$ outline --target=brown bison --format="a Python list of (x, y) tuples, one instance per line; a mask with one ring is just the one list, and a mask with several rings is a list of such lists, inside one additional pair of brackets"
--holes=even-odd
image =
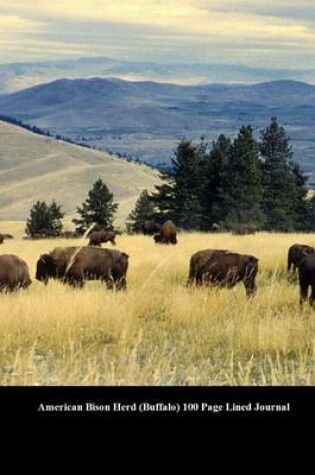
[(6, 233), (0, 233), (0, 240), (2, 236), (3, 241), (2, 242), (5, 240), (9, 239), (13, 239), (13, 235)]
[(309, 302), (312, 307), (315, 307), (315, 253), (311, 253), (304, 256), (300, 262), (298, 268), (299, 279), (300, 291), (300, 305), (302, 306), (303, 302), (307, 299), (309, 285), (311, 288), (311, 293), (309, 298)]
[(96, 231), (89, 234), (89, 246), (101, 246), (101, 243), (105, 243), (109, 241), (110, 241), (112, 245), (116, 245), (115, 238), (115, 233), (111, 231)]
[(30, 277), (29, 272), (28, 266), (25, 261), (14, 255), (8, 254), (10, 255), (0, 255), (0, 291), (13, 291), (17, 290), (21, 288), (27, 288), (32, 282)]
[(255, 279), (258, 271), (258, 259), (253, 256), (221, 251), (218, 252), (213, 252), (207, 262), (202, 265), (202, 283), (222, 287), (231, 288), (241, 281), (243, 281), (245, 288), (247, 297), (252, 296), (256, 291)]
[(211, 249), (207, 249), (199, 251), (192, 255), (190, 259), (188, 285), (193, 284), (202, 285), (205, 276), (206, 276), (208, 269), (207, 265), (210, 258), (214, 255), (219, 255), (230, 251), (225, 250)]
[(257, 226), (253, 224), (238, 224), (232, 229), (232, 233), (236, 235), (244, 235), (255, 234), (257, 230)]
[(116, 288), (117, 290), (126, 289), (126, 275), (128, 267), (128, 260), (129, 256), (125, 253), (117, 250), (113, 250), (89, 247), (67, 247), (65, 248), (56, 248), (48, 254), (41, 255), (37, 263), (36, 274), (36, 279), (47, 284), (50, 278), (58, 279), (75, 287), (82, 287), (85, 280), (99, 280), (105, 283), (108, 288)]
[(154, 235), (154, 240), (156, 243), (165, 244), (177, 244), (176, 229), (175, 225), (174, 224), (171, 220), (168, 220), (162, 225), (159, 234)]
[(299, 244), (294, 244), (289, 248), (288, 255), (288, 271), (290, 272), (292, 265), (295, 272), (297, 268), (298, 268), (302, 260), (307, 254), (314, 253), (315, 249), (312, 247), (307, 245)]
[(161, 229), (161, 225), (151, 220), (147, 220), (143, 222), (142, 230), (144, 235), (154, 235), (155, 233), (159, 233), (160, 229)]
[(0, 233), (0, 244), (3, 244), (4, 242), (4, 238)]

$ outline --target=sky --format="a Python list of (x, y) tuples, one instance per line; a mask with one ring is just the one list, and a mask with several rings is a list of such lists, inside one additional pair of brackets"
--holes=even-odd
[(243, 64), (255, 67), (307, 69), (315, 67), (315, 0), (309, 0), (95, 0), (55, 0), (51, 3), (40, 0), (0, 0), (0, 63), (25, 62), (92, 56), (106, 56), (119, 59), (138, 61), (151, 61), (163, 63), (195, 62), (210, 63)]

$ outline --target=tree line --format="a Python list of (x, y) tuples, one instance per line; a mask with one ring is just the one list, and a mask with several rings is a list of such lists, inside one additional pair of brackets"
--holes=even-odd
[[(199, 143), (194, 143), (190, 140), (182, 139), (176, 148), (170, 171), (160, 171), (161, 184), (156, 186), (154, 192), (143, 191), (126, 222), (126, 231), (132, 233), (141, 232), (144, 220), (154, 220), (161, 224), (169, 218), (179, 227), (185, 230), (210, 231), (214, 223), (225, 229), (230, 229), (239, 224), (252, 223), (262, 230), (287, 232), (294, 231), (309, 231), (314, 229), (314, 198), (308, 198), (307, 177), (300, 165), (293, 160), (293, 153), (289, 138), (284, 128), (278, 124), (277, 118), (273, 117), (269, 125), (260, 131), (259, 140), (254, 139), (251, 125), (241, 126), (236, 137), (231, 139), (222, 133), (210, 146), (203, 138)], [(118, 205), (104, 182), (99, 179), (94, 184), (85, 202), (77, 210), (80, 217), (73, 220), (77, 229), (82, 231), (94, 223), (98, 229), (114, 230), (114, 218)], [(54, 202), (49, 206), (44, 202), (37, 202), (31, 211), (26, 228), (26, 233), (32, 235), (39, 233), (54, 235), (60, 234), (64, 214), (60, 206)]]
[[(239, 224), (248, 223), (254, 224), (260, 229), (271, 231), (310, 231), (313, 227), (313, 211), (314, 199), (308, 199), (307, 177), (298, 163), (293, 160), (293, 153), (289, 138), (284, 128), (278, 124), (277, 119), (273, 117), (269, 125), (260, 132), (259, 140), (254, 139), (252, 127), (243, 125), (233, 140), (222, 134), (210, 145), (202, 139), (196, 144), (184, 138), (178, 145), (173, 159), (171, 173), (160, 173), (162, 184), (150, 195), (141, 197), (142, 205), (148, 206), (147, 201), (151, 203), (151, 219), (155, 219), (159, 222), (171, 219), (182, 229), (208, 231), (216, 223), (226, 229), (230, 229)], [(142, 214), (139, 201), (136, 214)], [(133, 213), (131, 221), (136, 219)]]

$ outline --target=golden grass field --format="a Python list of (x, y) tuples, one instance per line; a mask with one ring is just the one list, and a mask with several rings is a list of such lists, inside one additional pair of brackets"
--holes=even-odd
[[(1, 254), (13, 253), (28, 261), (33, 282), (29, 289), (15, 294), (0, 294), (0, 385), (281, 385), (315, 385), (315, 312), (307, 306), (300, 312), (298, 286), (288, 282), (285, 268), (288, 247), (294, 243), (315, 244), (315, 237), (311, 235), (259, 233), (253, 236), (233, 236), (229, 234), (179, 233), (177, 246), (158, 246), (147, 236), (117, 236), (117, 248), (130, 254), (127, 292), (116, 293), (107, 290), (98, 282), (88, 282), (83, 290), (76, 290), (52, 280), (46, 287), (34, 278), (36, 261), (41, 253), (52, 250), (56, 246), (79, 245), (88, 241), (74, 240), (57, 240), (25, 241), (18, 239), (7, 241), (0, 248)], [(259, 258), (258, 293), (254, 299), (247, 301), (242, 283), (232, 290), (188, 289), (184, 286), (187, 279), (189, 258), (192, 253), (203, 248), (225, 248), (242, 253), (252, 254)], [(19, 234), (23, 227), (22, 223), (1, 223), (0, 230)]]

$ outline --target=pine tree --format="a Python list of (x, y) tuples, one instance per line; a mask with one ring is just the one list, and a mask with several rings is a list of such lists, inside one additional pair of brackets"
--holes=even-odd
[(142, 231), (144, 221), (149, 220), (153, 220), (154, 216), (154, 206), (146, 189), (140, 195), (135, 205), (135, 207), (129, 215), (127, 219), (126, 226), (128, 233), (137, 233)]
[(283, 127), (278, 125), (277, 120), (274, 116), (269, 126), (261, 132), (260, 151), (263, 161), (262, 169), (263, 171), (262, 179), (263, 189), (263, 208), (265, 216), (267, 230), (286, 231), (294, 230), (303, 227), (300, 221), (307, 219), (306, 214), (303, 219), (303, 215), (306, 213), (307, 203), (305, 202), (306, 192), (306, 178), (300, 168), (291, 160), (293, 153), (290, 144), (290, 140)]
[(228, 168), (232, 150), (232, 145), (231, 140), (224, 135), (222, 133), (212, 145), (212, 149), (208, 155), (207, 159), (206, 178), (206, 184), (204, 198), (205, 229), (210, 229), (213, 223), (222, 223), (227, 215), (228, 213), (228, 203), (226, 203), (226, 195), (228, 192), (230, 186), (228, 182)]
[(73, 221), (76, 225), (78, 229), (85, 229), (89, 228), (95, 222), (94, 230), (104, 229), (107, 230), (113, 230), (113, 225), (114, 215), (118, 207), (118, 204), (113, 202), (113, 194), (108, 189), (105, 183), (99, 178), (94, 184), (92, 189), (88, 192), (88, 198), (83, 202), (82, 207), (77, 207), (77, 213), (82, 217), (79, 219), (73, 219)]
[(223, 199), (223, 208), (228, 210), (225, 220), (229, 225), (240, 223), (254, 223), (261, 226), (263, 222), (262, 199), (261, 172), (261, 165), (258, 154), (258, 146), (253, 136), (252, 127), (249, 125), (241, 127), (237, 137), (233, 142), (232, 151), (229, 161), (225, 180), (228, 187), (225, 191), (225, 195)]
[(203, 218), (203, 195), (205, 187), (205, 172), (206, 168), (205, 151), (206, 146), (203, 142), (198, 146), (194, 146), (190, 141), (183, 139), (179, 144), (175, 152), (175, 158), (172, 159), (172, 170), (171, 175), (161, 174), (161, 178), (164, 182), (162, 185), (156, 186), (157, 193), (153, 194), (152, 199), (153, 203), (158, 209), (161, 221), (161, 215), (167, 219), (172, 219), (179, 226), (185, 229), (201, 229)]
[(294, 230), (302, 232), (310, 231), (312, 228), (313, 206), (311, 199), (308, 199), (308, 190), (306, 186), (308, 178), (298, 163), (291, 161), (289, 162), (290, 177), (293, 182), (291, 186), (292, 192), (290, 196), (292, 219), (294, 226)]
[(49, 236), (58, 236), (61, 231), (63, 226), (62, 221), (64, 214), (61, 209), (61, 205), (57, 205), (55, 201), (48, 205), (44, 202), (37, 201), (34, 205), (30, 211), (30, 217), (27, 219), (25, 231), (27, 235), (32, 236), (39, 234)]
[(164, 171), (160, 171), (159, 176), (160, 180), (163, 184), (155, 186), (156, 191), (152, 193), (150, 197), (153, 207), (155, 211), (154, 216), (154, 220), (164, 222), (167, 220), (171, 220), (176, 222), (175, 203), (175, 198), (174, 189), (175, 181), (174, 176), (172, 171), (168, 172)]

